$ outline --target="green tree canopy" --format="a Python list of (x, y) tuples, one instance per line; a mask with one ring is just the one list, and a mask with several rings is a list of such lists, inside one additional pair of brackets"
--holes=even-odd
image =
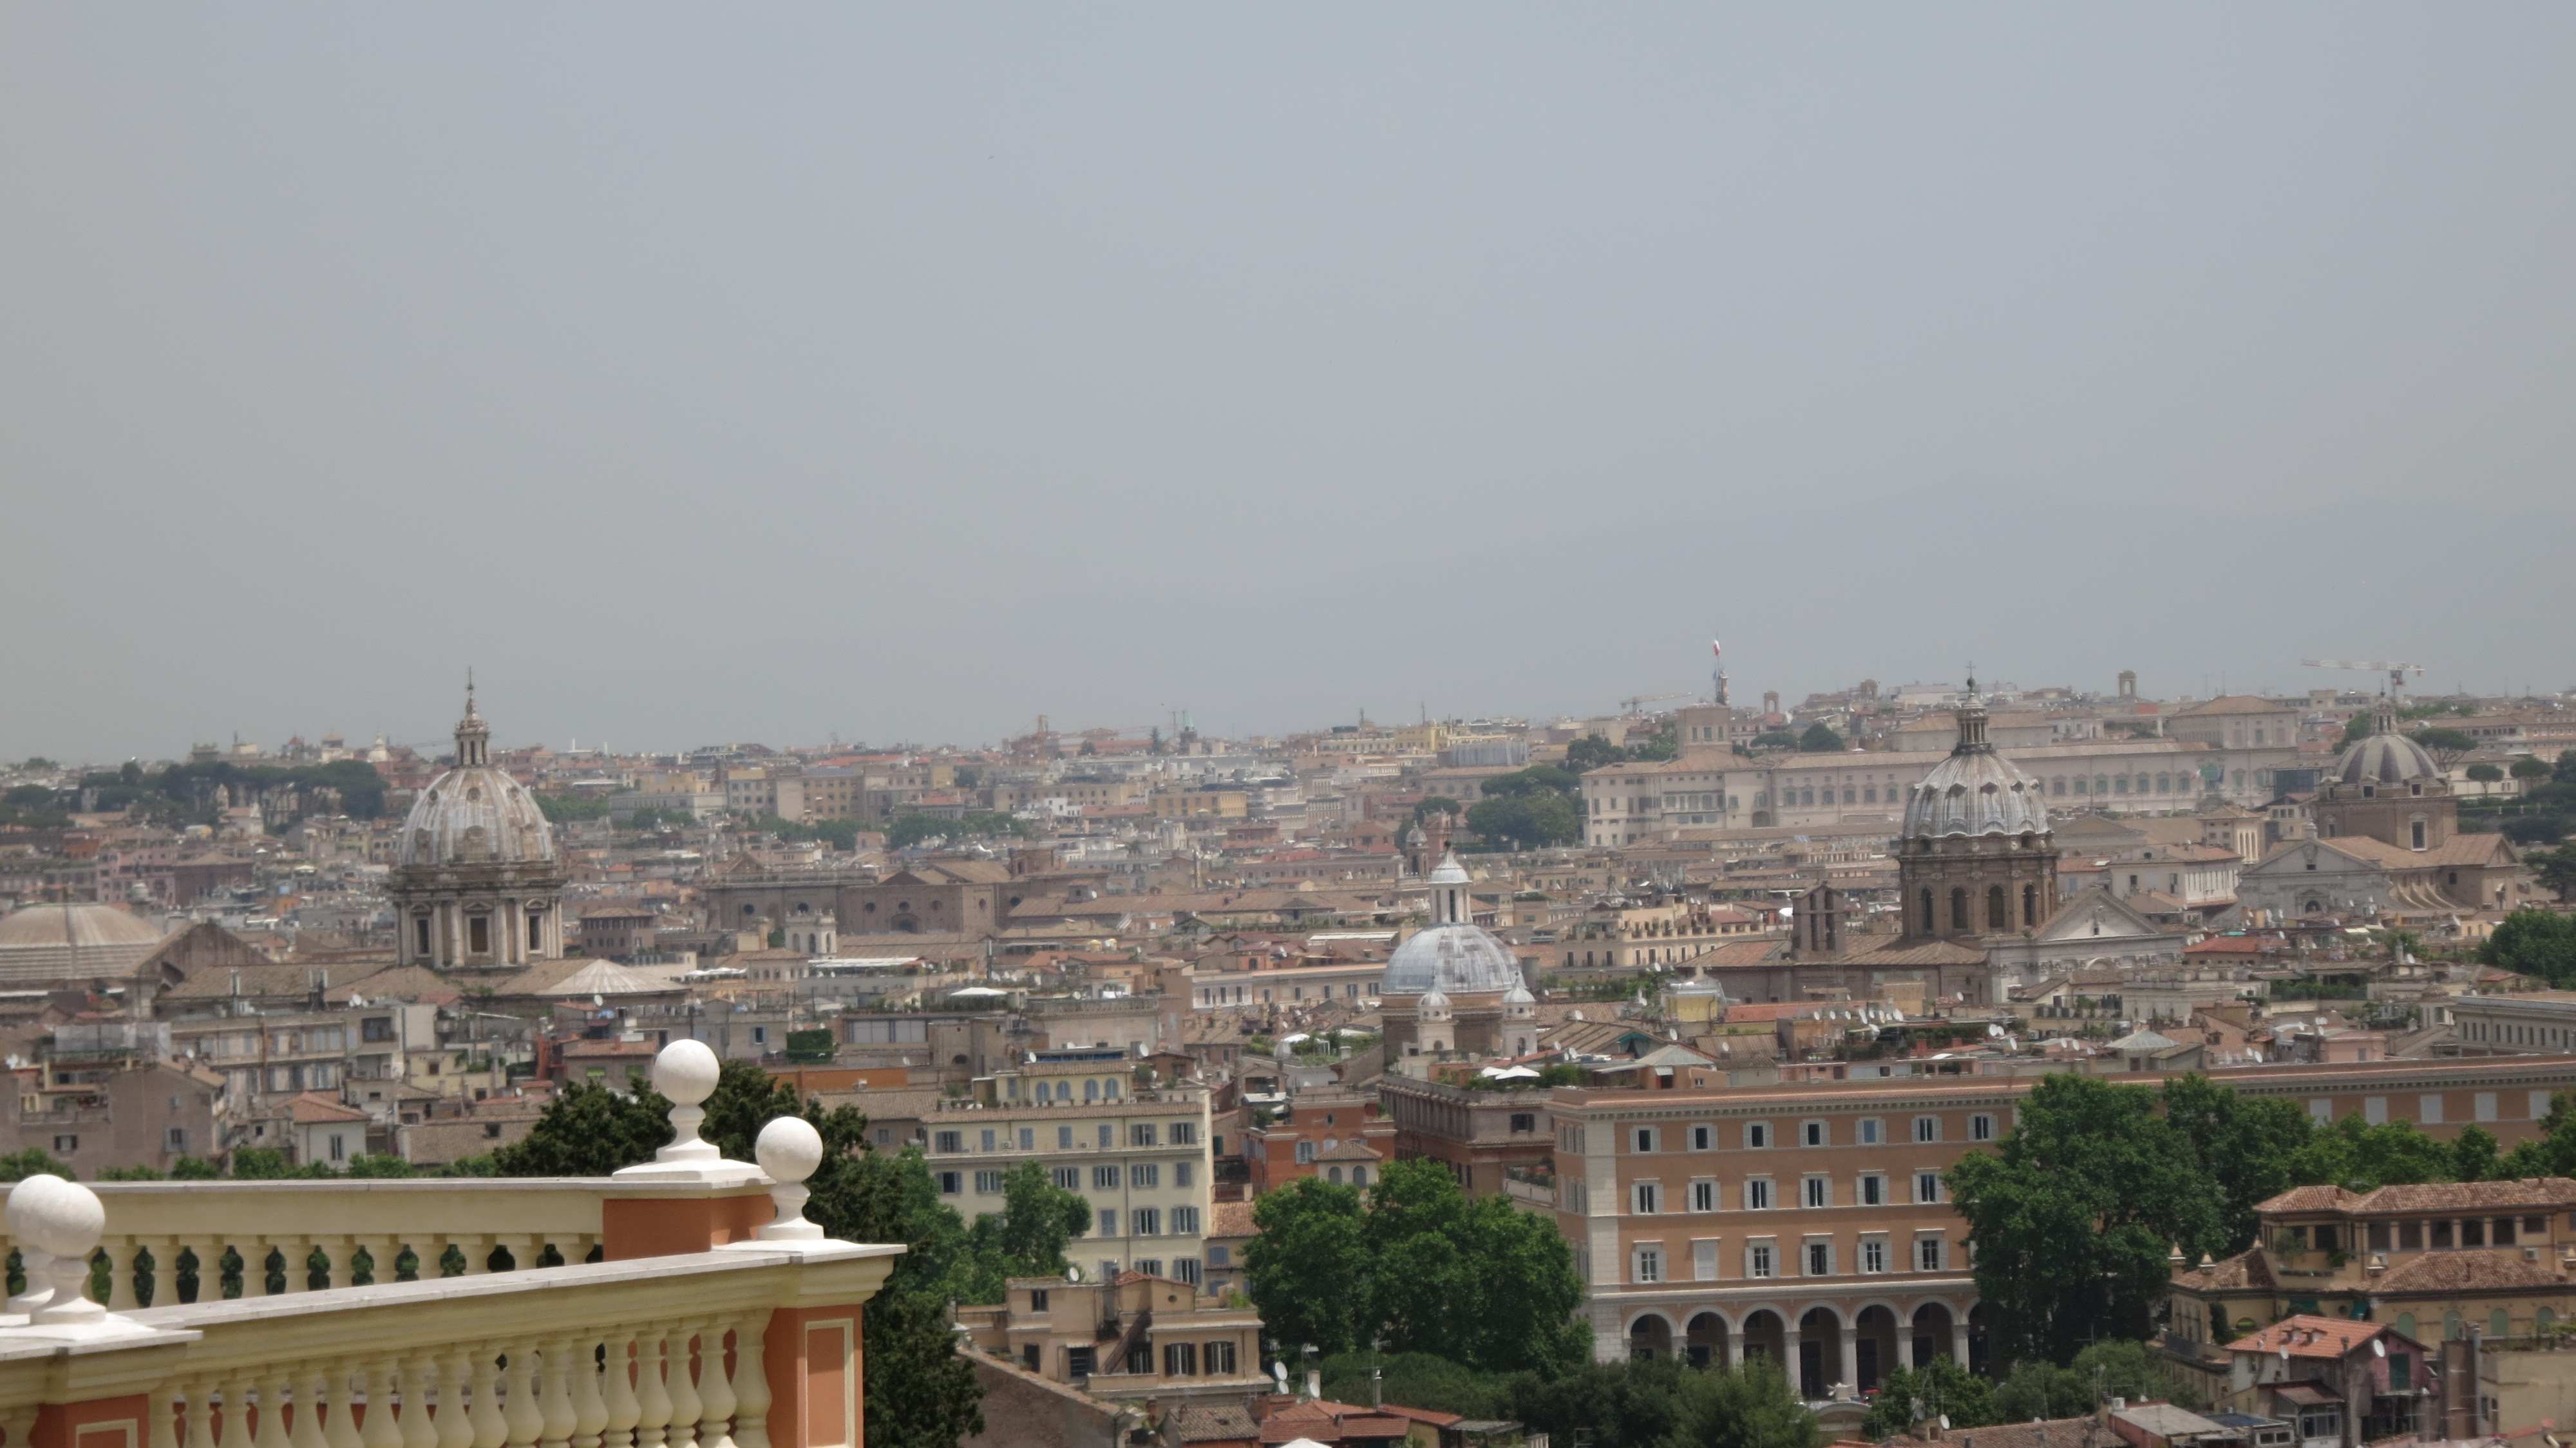
[(1566, 770), (1579, 774), (1607, 764), (1625, 762), (1628, 757), (1627, 752), (1601, 735), (1591, 734), (1574, 740), (1567, 747), (1564, 766)]
[(1458, 800), (1444, 795), (1430, 795), (1418, 802), (1410, 816), (1417, 825), (1434, 814), (1444, 814), (1454, 818), (1464, 815), (1465, 809)]
[(2576, 981), (2576, 917), (2545, 910), (2525, 908), (2512, 911), (2479, 946), (2475, 956), (2480, 962), (2543, 980), (2559, 988)]
[(888, 845), (893, 848), (907, 848), (935, 838), (956, 839), (974, 837), (1025, 837), (1032, 833), (1027, 823), (1009, 814), (993, 812), (969, 812), (959, 819), (951, 819), (915, 812), (897, 816), (886, 828)]
[(1823, 723), (1819, 722), (1809, 726), (1798, 738), (1798, 747), (1802, 752), (1823, 753), (1839, 753), (1845, 750), (1845, 742), (1842, 737)]
[(2259, 1230), (2255, 1206), (2296, 1184), (2290, 1166), (2292, 1155), (2310, 1141), (2314, 1130), (2311, 1118), (2291, 1102), (2273, 1098), (2244, 1096), (2195, 1072), (2168, 1079), (2159, 1090), (2164, 1115), (2190, 1144), (2201, 1167), (2220, 1190), (2224, 1255), (2251, 1246)]
[(2002, 1421), (1996, 1414), (1992, 1386), (1944, 1354), (1920, 1369), (1900, 1369), (1888, 1375), (1863, 1425), (1863, 1436), (1878, 1439), (1910, 1433), (1916, 1424), (1947, 1417), (1953, 1429), (1979, 1427)]
[(2440, 766), (2446, 768), (2480, 747), (2479, 742), (2473, 737), (2457, 729), (2445, 727), (2419, 729), (2411, 736), (2415, 743), (2429, 752)]
[(1975, 1275), (1999, 1360), (2042, 1359), (2063, 1364), (2089, 1340), (2146, 1337), (2168, 1278), (2167, 1254), (2179, 1243), (2188, 1254), (2220, 1251), (2227, 1243), (2227, 1203), (2183, 1129), (2157, 1113), (2157, 1091), (2061, 1073), (2040, 1080), (1996, 1154), (1966, 1155), (1945, 1175), (1975, 1245)]
[(1781, 729), (1766, 731), (1758, 734), (1750, 741), (1754, 749), (1796, 749), (1800, 747), (1800, 736), (1792, 731)]
[(2316, 1133), (2311, 1141), (2292, 1154), (2286, 1166), (2294, 1184), (2338, 1185), (2354, 1191), (2368, 1191), (2384, 1186), (2452, 1180), (2456, 1160), (2452, 1144), (2438, 1140), (2402, 1118), (2371, 1126), (2355, 1113)]
[(1466, 826), (1487, 843), (1509, 849), (1533, 849), (1578, 842), (1582, 838), (1582, 822), (1574, 802), (1563, 795), (1548, 790), (1481, 800), (1465, 812)]
[(1485, 781), (1480, 793), (1484, 800), (1542, 792), (1550, 792), (1571, 797), (1579, 793), (1581, 780), (1579, 774), (1550, 765), (1534, 765), (1518, 771), (1493, 777)]
[(1718, 1369), (1683, 1372), (1678, 1385), (1674, 1428), (1663, 1440), (1664, 1448), (1817, 1448), (1823, 1439), (1816, 1417), (1791, 1387), (1785, 1374), (1775, 1364), (1753, 1363)]
[(2504, 770), (2495, 764), (2482, 762), (2468, 766), (2465, 772), (2467, 778), (2472, 781), (2482, 783), (2492, 783), (2501, 782), (2505, 777)]
[(2554, 892), (2560, 903), (2567, 903), (2576, 891), (2576, 846), (2562, 845), (2553, 849), (2525, 851), (2521, 862), (2532, 871), (2538, 883)]
[[(656, 1150), (673, 1139), (668, 1117), (672, 1104), (648, 1087), (629, 1097), (593, 1083), (583, 1082), (569, 1085), (547, 1106), (526, 1137), (493, 1152), (502, 1175), (551, 1177), (606, 1176), (623, 1167), (651, 1159)], [(234, 1153), (237, 1173), (241, 1152)]]
[(2552, 765), (2532, 756), (2526, 756), (2513, 760), (2507, 771), (2513, 779), (2526, 781), (2549, 778), (2552, 773)]
[(1311, 1344), (1326, 1353), (1352, 1351), (1379, 1337), (1394, 1352), (1429, 1352), (1479, 1369), (1559, 1371), (1584, 1359), (1588, 1332), (1571, 1317), (1582, 1295), (1568, 1244), (1547, 1220), (1518, 1210), (1503, 1197), (1467, 1198), (1444, 1166), (1428, 1161), (1390, 1163), (1365, 1197), (1359, 1189), (1307, 1178), (1261, 1197), (1255, 1207), (1256, 1237), (1244, 1251), (1251, 1292), (1273, 1336), (1282, 1343)]

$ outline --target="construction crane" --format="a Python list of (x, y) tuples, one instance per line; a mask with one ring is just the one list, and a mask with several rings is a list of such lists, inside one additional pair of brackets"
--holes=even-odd
[(2405, 675), (2410, 672), (2420, 676), (2426, 672), (2426, 667), (2415, 663), (2372, 661), (2351, 661), (2308, 659), (2302, 661), (2302, 667), (2387, 673), (2389, 682), (2388, 692), (2393, 702), (2403, 704), (2405, 697)]
[(1619, 701), (1622, 713), (1635, 712), (1638, 707), (1646, 703), (1691, 696), (1688, 690), (1650, 695), (1630, 697)]

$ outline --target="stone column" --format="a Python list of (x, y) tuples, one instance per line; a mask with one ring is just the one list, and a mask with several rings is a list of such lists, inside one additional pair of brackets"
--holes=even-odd
[(539, 1442), (546, 1448), (567, 1448), (577, 1420), (573, 1403), (571, 1375), (573, 1347), (569, 1336), (548, 1341), (543, 1350), (542, 1384), (538, 1399), (543, 1425)]
[(636, 1375), (640, 1410), (635, 1439), (640, 1448), (664, 1448), (672, 1419), (673, 1403), (664, 1383), (664, 1344), (669, 1335), (668, 1329), (656, 1326), (644, 1329), (637, 1338)]
[(632, 1329), (620, 1329), (609, 1334), (606, 1344), (606, 1368), (602, 1384), (607, 1416), (602, 1431), (602, 1448), (633, 1448), (641, 1407), (635, 1388), (637, 1334)]
[(671, 1417), (665, 1440), (669, 1448), (695, 1448), (698, 1426), (703, 1410), (703, 1401), (695, 1386), (691, 1346), (700, 1326), (694, 1319), (678, 1324), (667, 1341), (665, 1387), (672, 1406)]
[(596, 1333), (586, 1333), (571, 1342), (571, 1355), (568, 1359), (575, 1424), (571, 1441), (573, 1448), (601, 1448), (602, 1435), (608, 1423), (609, 1409), (603, 1389), (603, 1373), (598, 1362), (600, 1344)]
[(111, 1265), (109, 1290), (106, 1305), (111, 1312), (122, 1313), (136, 1310), (138, 1306), (133, 1285), (134, 1259), (137, 1248), (137, 1239), (130, 1237), (107, 1237), (101, 1247), (109, 1256)]
[(700, 1448), (737, 1448), (728, 1426), (736, 1408), (736, 1397), (726, 1372), (725, 1357), (725, 1338), (730, 1322), (724, 1318), (703, 1325), (700, 1340), (700, 1368), (698, 1386), (701, 1402)]
[(1744, 1362), (1744, 1337), (1740, 1325), (1729, 1325), (1725, 1331), (1723, 1367), (1740, 1368)]
[(1850, 1392), (1856, 1395), (1858, 1391), (1857, 1329), (1846, 1324), (1839, 1331), (1841, 1384)]
[(1970, 1360), (1969, 1337), (1969, 1328), (1964, 1320), (1954, 1321), (1952, 1328), (1952, 1356), (1954, 1361), (1963, 1368), (1967, 1367)]
[(1798, 1325), (1793, 1322), (1785, 1322), (1782, 1338), (1783, 1371), (1794, 1395), (1804, 1398), (1802, 1338)]

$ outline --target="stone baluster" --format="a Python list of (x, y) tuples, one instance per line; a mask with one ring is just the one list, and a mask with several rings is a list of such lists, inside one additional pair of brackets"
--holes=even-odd
[(542, 1381), (537, 1401), (543, 1424), (539, 1441), (543, 1448), (567, 1448), (577, 1420), (571, 1396), (570, 1363), (572, 1343), (570, 1338), (556, 1338), (545, 1343), (541, 1365)]
[(138, 1245), (137, 1239), (129, 1235), (107, 1238), (102, 1244), (111, 1261), (109, 1294), (106, 1305), (111, 1312), (121, 1313), (136, 1310), (140, 1305), (134, 1287), (134, 1260)]
[(458, 1247), (465, 1260), (465, 1276), (487, 1275), (490, 1270), (488, 1261), (497, 1239), (489, 1234), (463, 1236), (452, 1239), (452, 1244)]
[(331, 1290), (345, 1289), (353, 1285), (353, 1265), (356, 1247), (355, 1237), (343, 1236), (317, 1239), (321, 1248), (328, 1256), (327, 1283)]
[(544, 1416), (537, 1402), (535, 1346), (531, 1340), (513, 1339), (506, 1348), (506, 1384), (502, 1409), (507, 1428), (507, 1443), (513, 1448), (527, 1448), (538, 1441), (544, 1429)]
[(704, 1325), (701, 1337), (701, 1355), (698, 1387), (701, 1399), (701, 1424), (698, 1437), (700, 1448), (736, 1448), (730, 1429), (730, 1421), (736, 1408), (736, 1396), (730, 1383), (725, 1360), (725, 1337), (731, 1321), (720, 1318)]
[(703, 1401), (695, 1386), (691, 1348), (698, 1326), (694, 1320), (685, 1320), (677, 1325), (668, 1342), (667, 1352), (666, 1389), (672, 1405), (671, 1417), (665, 1440), (669, 1448), (694, 1448), (698, 1425), (703, 1409)]
[(250, 1448), (253, 1440), (251, 1422), (251, 1405), (254, 1389), (253, 1380), (247, 1375), (237, 1375), (226, 1379), (221, 1383), (220, 1441), (224, 1448)]
[(572, 1342), (567, 1364), (571, 1378), (575, 1423), (571, 1440), (572, 1448), (602, 1448), (602, 1434), (608, 1423), (609, 1409), (603, 1390), (603, 1374), (599, 1362), (599, 1345), (593, 1335), (585, 1334)]
[(184, 1384), (181, 1390), (185, 1403), (184, 1431), (179, 1435), (184, 1448), (212, 1448), (215, 1442), (214, 1383), (204, 1380), (196, 1380)]
[(633, 1448), (642, 1408), (634, 1386), (637, 1334), (631, 1330), (621, 1329), (609, 1335), (606, 1346), (606, 1369), (603, 1379), (604, 1398), (607, 1410), (601, 1448)]
[(355, 1365), (347, 1360), (339, 1360), (330, 1365), (323, 1377), (323, 1393), (317, 1401), (317, 1408), (328, 1404), (324, 1420), (324, 1437), (330, 1448), (368, 1448), (357, 1422), (357, 1398)]
[(364, 1448), (406, 1448), (405, 1435), (397, 1415), (396, 1395), (397, 1357), (388, 1352), (367, 1360), (364, 1370), (366, 1412), (357, 1432)]
[(285, 1263), (285, 1289), (288, 1294), (300, 1294), (311, 1291), (309, 1261), (312, 1253), (321, 1242), (321, 1237), (306, 1235), (277, 1239), (272, 1245), (281, 1252)]
[(400, 1254), (401, 1244), (400, 1239), (379, 1235), (351, 1237), (350, 1262), (351, 1285), (355, 1285), (355, 1265), (358, 1252), (363, 1250), (369, 1257), (371, 1285), (389, 1285), (397, 1281), (396, 1261)]
[(318, 1364), (306, 1364), (293, 1374), (294, 1404), (289, 1432), (292, 1448), (334, 1448), (322, 1427), (328, 1375)]
[(178, 1448), (175, 1414), (177, 1395), (172, 1385), (165, 1383), (147, 1392), (147, 1431), (145, 1440), (148, 1448)]
[(437, 1360), (429, 1352), (420, 1352), (405, 1360), (400, 1367), (401, 1402), (400, 1435), (403, 1448), (441, 1448), (441, 1438), (431, 1409), (437, 1381)]
[(40, 1404), (27, 1404), (0, 1411), (0, 1434), (5, 1434), (5, 1442), (13, 1448), (20, 1448), (30, 1442), (30, 1436), (40, 1410)]
[(648, 1327), (640, 1333), (637, 1342), (637, 1383), (640, 1411), (635, 1440), (639, 1448), (664, 1448), (673, 1413), (673, 1404), (663, 1378), (664, 1343), (670, 1332), (663, 1327)]
[(437, 1448), (478, 1448), (478, 1431), (476, 1422), (469, 1412), (468, 1383), (474, 1372), (474, 1360), (463, 1348), (454, 1348), (439, 1360), (437, 1413), (432, 1422), (437, 1438)]
[(773, 1399), (766, 1375), (764, 1360), (765, 1332), (769, 1313), (753, 1312), (738, 1320), (736, 1327), (735, 1366), (731, 1385), (736, 1401), (732, 1438), (737, 1448), (772, 1448), (765, 1421)]
[(289, 1376), (283, 1368), (272, 1368), (257, 1379), (257, 1427), (250, 1440), (253, 1448), (295, 1448), (288, 1427), (287, 1399)]
[(494, 1355), (487, 1344), (472, 1360), (472, 1405), (469, 1417), (475, 1433), (471, 1448), (502, 1448), (509, 1440), (508, 1426), (499, 1399), (498, 1374)]

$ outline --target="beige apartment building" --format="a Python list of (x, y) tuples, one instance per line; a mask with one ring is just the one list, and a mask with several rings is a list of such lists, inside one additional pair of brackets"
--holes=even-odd
[[(1695, 1362), (1737, 1362), (1752, 1354), (1788, 1364), (1810, 1398), (1839, 1383), (1870, 1389), (1893, 1371), (1943, 1354), (1982, 1368), (1983, 1332), (1963, 1222), (1949, 1204), (1942, 1175), (1963, 1154), (1998, 1142), (2037, 1077), (2002, 1075), (1852, 1080), (1789, 1086), (1641, 1091), (1555, 1090), (1541, 1103), (1556, 1139), (1551, 1172), (1512, 1171), (1503, 1188), (1531, 1209), (1551, 1211), (1574, 1248), (1585, 1279), (1598, 1359), (1679, 1354)], [(2411, 1119), (2440, 1136), (2476, 1120), (2508, 1146), (2536, 1133), (2552, 1092), (2576, 1089), (2576, 1056), (2475, 1061), (2406, 1061), (2242, 1068), (2209, 1073), (2239, 1091), (2299, 1100), (2316, 1119)]]
[(1138, 1087), (1129, 1051), (1039, 1051), (1035, 1061), (976, 1080), (970, 1098), (943, 1102), (924, 1122), (930, 1167), (942, 1201), (968, 1219), (1001, 1210), (1004, 1174), (1025, 1160), (1044, 1163), (1058, 1186), (1080, 1193), (1094, 1210), (1091, 1229), (1067, 1247), (1067, 1255), (1094, 1281), (1109, 1281), (1130, 1270), (1195, 1286), (1203, 1282), (1213, 1167), (1209, 1092), (1196, 1085)]
[(1129, 1399), (1216, 1396), (1233, 1399), (1269, 1384), (1259, 1362), (1261, 1321), (1251, 1308), (1228, 1306), (1222, 1294), (1172, 1279), (1130, 1271), (1113, 1280), (1052, 1278), (1009, 1279), (1005, 1303), (957, 1308), (958, 1328), (980, 1349), (1001, 1354), (1043, 1378), (1085, 1388), (1096, 1396)]

